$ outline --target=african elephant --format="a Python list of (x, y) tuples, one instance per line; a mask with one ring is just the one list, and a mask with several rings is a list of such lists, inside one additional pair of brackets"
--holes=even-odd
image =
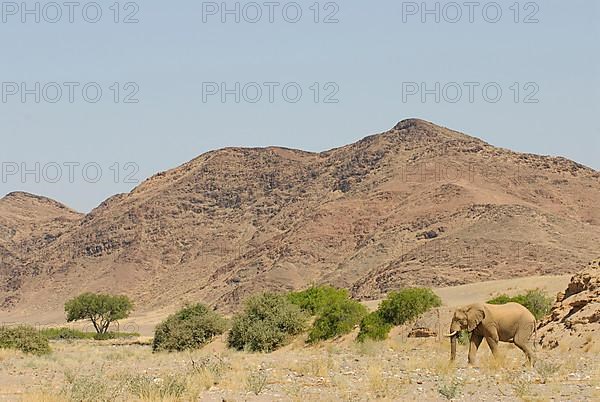
[(501, 305), (496, 305), (479, 303), (466, 306), (455, 311), (451, 324), (449, 337), (451, 341), (451, 360), (455, 360), (456, 354), (456, 343), (460, 331), (466, 329), (470, 334), (470, 343), (468, 359), (469, 364), (474, 364), (478, 348), (485, 337), (494, 357), (498, 357), (498, 342), (512, 342), (526, 354), (530, 365), (534, 363), (534, 356), (530, 340), (536, 329), (536, 320), (529, 310), (520, 304), (511, 302)]

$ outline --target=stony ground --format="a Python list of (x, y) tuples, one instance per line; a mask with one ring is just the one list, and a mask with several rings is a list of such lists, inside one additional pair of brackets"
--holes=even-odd
[(524, 366), (525, 358), (519, 350), (508, 344), (503, 345), (504, 358), (499, 361), (492, 359), (485, 342), (480, 350), (478, 364), (474, 367), (466, 366), (467, 346), (459, 346), (457, 365), (448, 365), (449, 343), (441, 339), (407, 339), (396, 333), (388, 341), (376, 343), (355, 344), (350, 337), (315, 347), (305, 347), (302, 339), (272, 354), (249, 354), (227, 350), (221, 338), (200, 351), (170, 354), (166, 353), (153, 354), (146, 341), (52, 342), (53, 353), (45, 357), (34, 357), (7, 350), (0, 351), (0, 401), (59, 401), (68, 400), (119, 401), (142, 400), (258, 401), (277, 400), (329, 401), (411, 400), (430, 401), (441, 400), (484, 401), (513, 400), (542, 401), (591, 401), (600, 399), (600, 368), (597, 360), (598, 350), (571, 352), (559, 349), (538, 351), (539, 360), (533, 369)]

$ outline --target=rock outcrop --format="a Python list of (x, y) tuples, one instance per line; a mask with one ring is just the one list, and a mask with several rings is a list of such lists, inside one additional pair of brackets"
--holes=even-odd
[(544, 346), (552, 349), (560, 346), (567, 349), (582, 348), (589, 350), (599, 344), (600, 334), (600, 258), (589, 263), (587, 268), (573, 276), (570, 283), (565, 291), (558, 294), (556, 302), (549, 317), (540, 324), (539, 329), (540, 343)]

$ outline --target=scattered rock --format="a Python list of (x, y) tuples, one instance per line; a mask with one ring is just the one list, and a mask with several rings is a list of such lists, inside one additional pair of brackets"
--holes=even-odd
[(429, 328), (414, 328), (409, 332), (408, 337), (411, 338), (422, 338), (433, 337), (437, 337), (437, 333), (433, 330)]
[(589, 263), (587, 268), (572, 277), (570, 283), (564, 293), (560, 293), (549, 317), (540, 323), (539, 330), (540, 342), (543, 346), (553, 349), (564, 343), (569, 349), (576, 348), (591, 348), (595, 340), (593, 334), (600, 331), (600, 258)]

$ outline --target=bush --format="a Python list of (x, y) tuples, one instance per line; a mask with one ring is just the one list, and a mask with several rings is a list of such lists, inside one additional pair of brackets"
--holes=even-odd
[(50, 340), (71, 340), (92, 339), (99, 340), (138, 337), (140, 333), (111, 332), (109, 332), (102, 334), (87, 332), (65, 327), (59, 328), (45, 328), (40, 330), (40, 334)]
[(491, 304), (500, 305), (515, 301), (513, 300), (520, 297), (518, 296), (517, 295), (514, 299), (509, 296), (505, 294), (502, 294), (492, 299), (487, 301), (487, 303)]
[(115, 339), (132, 338), (141, 336), (139, 335), (141, 334), (137, 333), (115, 332), (108, 332), (104, 333), (99, 333), (93, 334), (92, 338), (95, 340), (103, 340)]
[(95, 333), (85, 332), (69, 328), (64, 327), (62, 328), (45, 328), (40, 330), (41, 335), (45, 337), (50, 340), (65, 340), (88, 339), (93, 339)]
[(288, 298), (291, 302), (299, 307), (311, 315), (317, 315), (324, 311), (325, 308), (336, 302), (349, 299), (349, 292), (345, 289), (340, 289), (329, 286), (313, 286), (303, 291), (289, 293)]
[(381, 302), (377, 310), (369, 314), (361, 321), (361, 325), (359, 333), (357, 337), (357, 342), (363, 342), (368, 339), (375, 340), (385, 340), (393, 326), (400, 325), (416, 318), (427, 311), (432, 308), (441, 306), (441, 299), (431, 290), (427, 288), (410, 288), (395, 292), (391, 292), (386, 299)]
[(534, 290), (530, 290), (523, 294), (512, 297), (504, 294), (496, 297), (488, 301), (489, 304), (505, 304), (509, 302), (515, 302), (520, 304), (527, 308), (534, 316), (538, 320), (550, 313), (553, 302), (553, 299), (540, 289), (536, 289)]
[(67, 315), (67, 322), (75, 321), (85, 319), (91, 320), (98, 334), (103, 334), (108, 332), (109, 325), (114, 321), (128, 317), (129, 313), (133, 309), (133, 305), (127, 296), (117, 296), (102, 294), (84, 293), (75, 298), (70, 300), (65, 303), (65, 311)]
[(167, 350), (168, 351), (180, 351), (199, 348), (211, 341), (214, 337), (223, 333), (227, 328), (227, 321), (217, 313), (208, 309), (207, 307), (201, 304), (189, 306), (170, 316), (156, 327), (153, 343), (153, 351)]
[(37, 355), (43, 355), (51, 352), (48, 339), (42, 335), (33, 327), (25, 325), (13, 327), (0, 327), (0, 349), (16, 349), (26, 353)]
[(389, 332), (392, 328), (391, 324), (386, 322), (379, 311), (374, 311), (363, 318), (360, 324), (360, 331), (357, 337), (357, 341), (362, 342), (366, 341), (368, 339), (379, 341), (387, 339)]
[(234, 317), (232, 328), (228, 337), (228, 343), (229, 347), (240, 350), (270, 352), (288, 343), (291, 337), (300, 333), (304, 330), (308, 316), (296, 305), (291, 303), (287, 296), (270, 293), (264, 293), (250, 298), (246, 303), (244, 311)]
[(314, 323), (308, 337), (308, 342), (313, 343), (322, 340), (330, 339), (342, 335), (349, 333), (367, 314), (367, 308), (359, 302), (345, 298), (347, 299), (338, 300), (323, 308), (323, 310), (321, 314)]
[(391, 292), (388, 296), (380, 305), (378, 310), (385, 321), (386, 322), (395, 326), (403, 324), (418, 317), (420, 315), (432, 308), (441, 306), (441, 299), (431, 289), (425, 288), (410, 288), (395, 292)]

